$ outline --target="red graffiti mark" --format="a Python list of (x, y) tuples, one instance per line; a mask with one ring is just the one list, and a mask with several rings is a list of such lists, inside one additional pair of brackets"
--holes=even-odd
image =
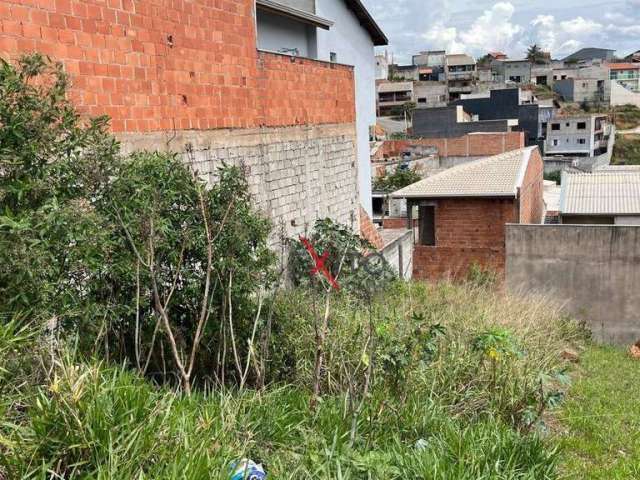
[(300, 236), (299, 239), (309, 253), (316, 266), (309, 272), (312, 276), (319, 272), (326, 278), (329, 283), (335, 290), (341, 289), (338, 283), (326, 266), (325, 263), (328, 257), (328, 252), (326, 251), (320, 256), (318, 255), (313, 246), (306, 237)]

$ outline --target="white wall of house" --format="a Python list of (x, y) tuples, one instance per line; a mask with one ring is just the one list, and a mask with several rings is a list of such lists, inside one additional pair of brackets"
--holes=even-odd
[(257, 10), (257, 47), (262, 50), (291, 54), (294, 52), (284, 50), (297, 49), (299, 56), (312, 58), (316, 58), (316, 28), (301, 22), (274, 13)]
[(338, 63), (353, 65), (355, 69), (356, 115), (358, 170), (358, 179), (361, 204), (368, 214), (372, 216), (371, 193), (371, 170), (369, 140), (369, 128), (376, 123), (376, 95), (375, 84), (376, 66), (373, 42), (369, 34), (343, 0), (316, 0), (316, 14), (322, 17), (335, 22), (329, 31), (318, 29), (317, 34), (317, 43), (318, 59), (329, 61), (331, 52), (336, 54)]

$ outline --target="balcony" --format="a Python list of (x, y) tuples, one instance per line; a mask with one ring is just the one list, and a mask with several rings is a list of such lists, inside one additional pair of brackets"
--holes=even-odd
[(447, 81), (471, 80), (475, 79), (476, 73), (477, 72), (473, 71), (465, 71), (453, 72), (449, 71), (446, 75), (447, 77)]

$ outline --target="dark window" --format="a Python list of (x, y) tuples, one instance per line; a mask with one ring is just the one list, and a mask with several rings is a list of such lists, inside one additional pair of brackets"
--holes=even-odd
[(586, 122), (578, 122), (577, 125), (577, 129), (586, 129)]
[(337, 62), (337, 53), (335, 52), (330, 52), (330, 62), (335, 63)]
[(423, 97), (422, 98), (418, 98), (418, 103), (421, 103), (425, 104), (427, 103), (427, 99)]
[(566, 122), (566, 127), (570, 127), (570, 123), (568, 122)]
[(435, 246), (435, 206), (419, 206), (419, 240), (421, 245), (431, 246)]
[(582, 138), (578, 139), (578, 144), (586, 144), (586, 140), (587, 139)]
[(558, 123), (552, 123), (552, 130), (560, 130), (560, 124)]

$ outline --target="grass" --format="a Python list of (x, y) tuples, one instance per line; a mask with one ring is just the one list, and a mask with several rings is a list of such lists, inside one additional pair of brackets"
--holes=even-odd
[(616, 480), (640, 478), (640, 361), (633, 359), (624, 351), (610, 347), (594, 347), (587, 349), (581, 357), (580, 364), (581, 373), (570, 391), (568, 399), (559, 413), (559, 420), (566, 431), (562, 434), (560, 442), (564, 452), (562, 472), (570, 479)]
[(640, 135), (633, 134), (623, 135), (616, 135), (616, 140), (613, 151), (612, 159), (611, 163), (616, 164), (636, 165), (640, 164)]
[[(17, 324), (0, 328), (0, 373), (0, 477), (34, 479), (226, 479), (229, 463), (246, 456), (264, 464), (272, 479), (476, 479), (530, 480), (556, 478), (560, 451), (541, 434), (540, 413), (557, 394), (554, 378), (567, 367), (559, 352), (580, 340), (581, 331), (542, 298), (521, 299), (476, 286), (410, 284), (392, 286), (381, 302), (372, 306), (376, 329), (375, 353), (364, 358), (363, 347), (367, 342), (368, 311), (349, 298), (335, 298), (326, 346), (324, 393), (315, 411), (310, 408), (310, 371), (313, 361), (313, 331), (308, 293), (292, 292), (279, 304), (273, 322), (279, 327), (277, 355), (286, 355), (289, 369), (282, 380), (261, 391), (216, 386), (187, 398), (168, 387), (155, 385), (124, 367), (64, 351), (51, 366), (47, 350), (41, 355)], [(374, 379), (362, 409), (354, 412), (349, 405), (362, 399), (363, 365), (375, 359)]]

